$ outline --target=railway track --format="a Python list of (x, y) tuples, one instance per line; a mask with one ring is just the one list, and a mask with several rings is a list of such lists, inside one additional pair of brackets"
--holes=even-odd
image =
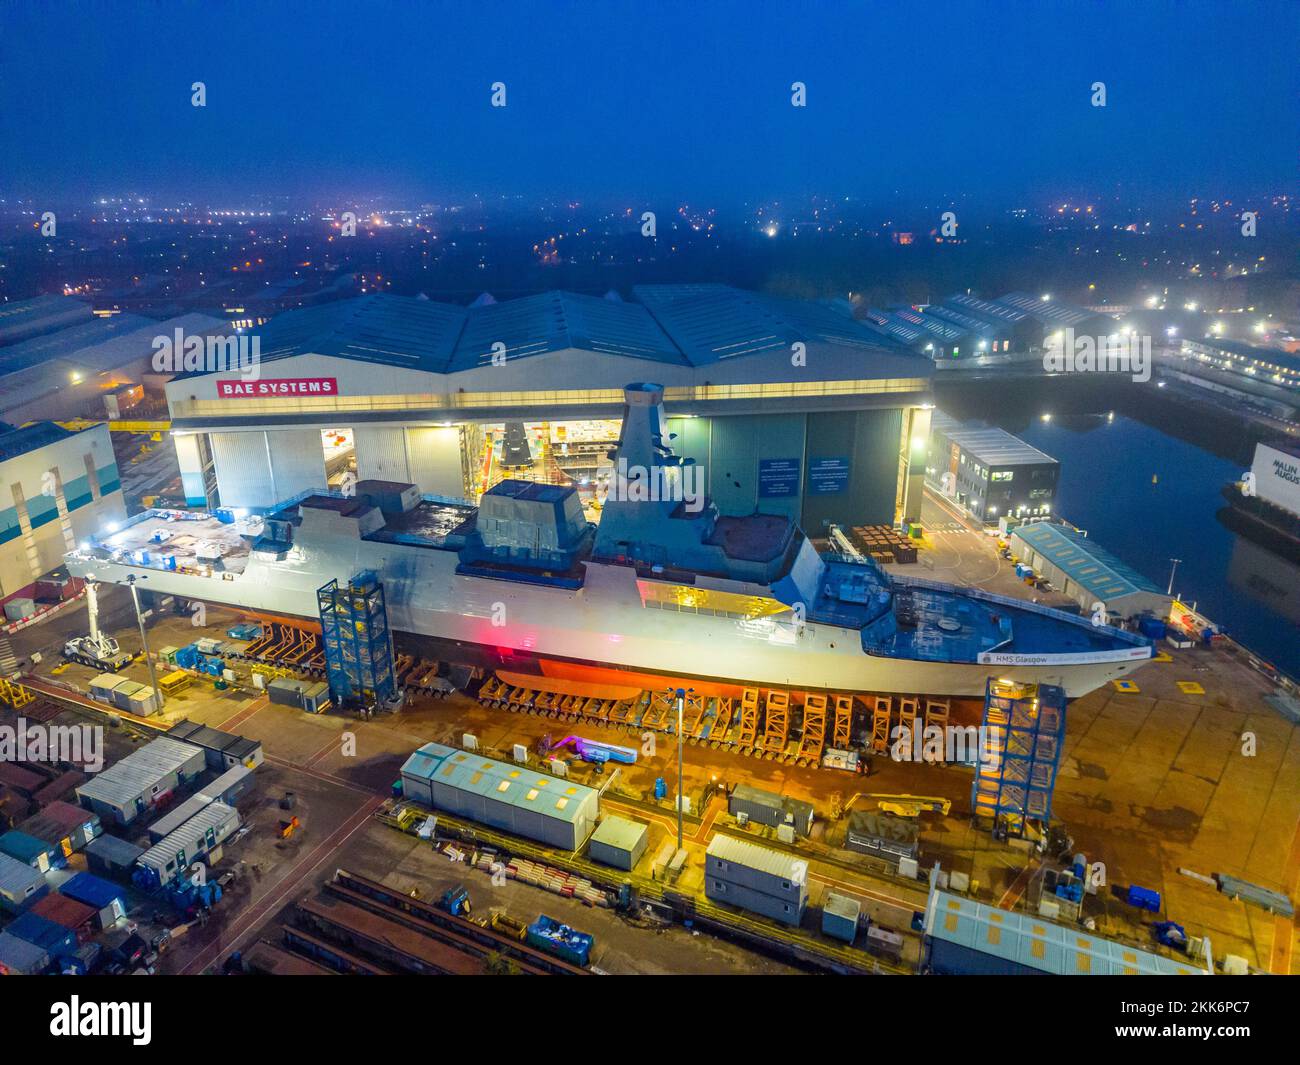
[(340, 869), (325, 887), (326, 893), (341, 902), (403, 927), (428, 939), (440, 942), (478, 960), (476, 971), (483, 972), (483, 965), (492, 955), (507, 958), (523, 973), (537, 975), (589, 975), (588, 971), (538, 949), (512, 936), (467, 917), (450, 914), (431, 903), (402, 893), (377, 881)]

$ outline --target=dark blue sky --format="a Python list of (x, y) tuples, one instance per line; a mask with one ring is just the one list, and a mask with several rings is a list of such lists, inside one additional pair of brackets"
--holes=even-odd
[[(994, 204), (1037, 202), (1063, 195), (1184, 196), (1294, 191), (1300, 148), (1300, 2), (984, 2), (781, 3), (654, 0), (596, 2), (462, 3), (106, 3), (0, 2), (0, 193), (57, 197), (137, 192), (237, 199), (247, 193), (460, 197), (469, 193), (565, 196), (600, 201), (636, 194), (715, 202), (816, 192), (915, 202), (965, 195)], [(207, 82), (208, 107), (190, 107), (190, 83)], [(489, 107), (489, 85), (507, 83), (508, 107)], [(790, 83), (808, 84), (808, 107), (790, 106)], [(1092, 82), (1106, 82), (1108, 107), (1089, 106)]]

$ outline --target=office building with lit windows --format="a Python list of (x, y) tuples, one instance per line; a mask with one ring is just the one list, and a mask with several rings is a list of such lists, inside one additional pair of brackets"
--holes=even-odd
[(939, 411), (933, 411), (931, 421), (931, 432), (926, 468), (926, 482), (974, 517), (988, 524), (996, 523), (1001, 517), (1026, 518), (1047, 516), (1053, 512), (1059, 468), (1057, 460), (1001, 429), (980, 427), (961, 423)]

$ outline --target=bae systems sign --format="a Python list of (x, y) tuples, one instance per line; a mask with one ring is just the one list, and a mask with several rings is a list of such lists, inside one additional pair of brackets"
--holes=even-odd
[(295, 378), (289, 379), (229, 380), (216, 382), (218, 398), (249, 398), (272, 397), (333, 396), (338, 395), (337, 379), (332, 378)]

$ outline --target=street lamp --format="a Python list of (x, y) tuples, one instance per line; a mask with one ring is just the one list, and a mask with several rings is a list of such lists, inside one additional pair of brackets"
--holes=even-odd
[(129, 574), (127, 580), (132, 596), (141, 641), (152, 686), (157, 698), (159, 710), (164, 705), (165, 697), (158, 684), (154, 662), (149, 650), (136, 580), (147, 580), (147, 577), (138, 578), (136, 574)]
[(677, 743), (677, 850), (681, 850), (684, 844), (683, 823), (683, 775), (684, 739), (683, 735), (684, 709), (685, 700), (688, 689), (678, 688), (676, 692), (676, 707), (677, 717), (676, 721)]

